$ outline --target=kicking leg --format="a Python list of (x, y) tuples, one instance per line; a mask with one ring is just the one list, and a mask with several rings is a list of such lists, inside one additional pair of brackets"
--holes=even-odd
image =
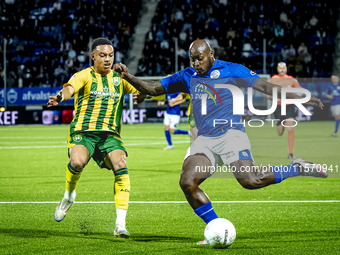
[(306, 161), (299, 158), (293, 159), (290, 165), (283, 165), (266, 167), (262, 167), (256, 168), (252, 160), (239, 160), (234, 162), (230, 164), (233, 170), (235, 168), (234, 175), (235, 177), (242, 186), (247, 189), (257, 189), (265, 187), (271, 184), (275, 184), (280, 182), (287, 178), (300, 175), (301, 176), (311, 176), (316, 177), (327, 178), (327, 172), (323, 169), (321, 165)]

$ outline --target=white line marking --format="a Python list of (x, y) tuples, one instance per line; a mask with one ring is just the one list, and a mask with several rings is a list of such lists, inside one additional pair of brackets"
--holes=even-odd
[[(285, 200), (281, 200), (283, 201), (212, 201), (212, 203), (232, 204), (237, 203), (340, 203), (340, 200), (300, 200), (302, 201), (296, 200), (289, 201)], [(178, 204), (187, 203), (187, 201), (129, 201), (130, 204)], [(15, 201), (1, 202), (0, 200), (0, 204), (52, 204), (61, 202), (59, 201), (31, 201), (33, 202), (27, 201)], [(113, 201), (78, 201), (74, 203), (85, 204), (115, 204), (115, 202)]]
[[(59, 145), (41, 146), (18, 146), (4, 147), (0, 147), (0, 151), (2, 149), (31, 149), (50, 148), (67, 148), (67, 144), (63, 144), (65, 145)], [(123, 143), (127, 146), (131, 146), (150, 145), (165, 145), (167, 144), (165, 140), (161, 142), (150, 142), (146, 144), (145, 142), (135, 143)], [(173, 141), (173, 144), (188, 144), (191, 142), (188, 140), (184, 140), (186, 141)]]

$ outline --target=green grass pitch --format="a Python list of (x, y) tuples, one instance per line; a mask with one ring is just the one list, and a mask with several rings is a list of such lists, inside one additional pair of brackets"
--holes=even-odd
[[(115, 208), (113, 194), (113, 176), (112, 172), (98, 168), (92, 160), (87, 165), (77, 188), (77, 202), (72, 207), (63, 221), (59, 223), (54, 221), (53, 214), (56, 206), (63, 196), (65, 184), (65, 167), (68, 162), (66, 141), (68, 134), (68, 125), (0, 127), (0, 254), (227, 254), (340, 254), (340, 176), (336, 169), (339, 164), (339, 138), (331, 137), (334, 127), (334, 121), (300, 122), (296, 128), (296, 138), (294, 154), (308, 160), (326, 165), (331, 171), (328, 179), (295, 177), (259, 190), (247, 190), (242, 188), (232, 176), (216, 176), (205, 181), (201, 186), (213, 202), (215, 210), (219, 216), (230, 220), (236, 226), (237, 236), (235, 242), (226, 250), (215, 250), (207, 246), (197, 246), (196, 241), (203, 240), (204, 222), (194, 214), (181, 191), (178, 183), (183, 159), (190, 142), (187, 136), (173, 134), (174, 150), (162, 151), (166, 144), (162, 124), (122, 125), (122, 137), (129, 153), (127, 162), (130, 174), (131, 186), (130, 204), (127, 219), (127, 228), (131, 235), (129, 240), (114, 238)], [(261, 128), (246, 128), (252, 145), (252, 152), (257, 165), (266, 165), (289, 164), (287, 157), (287, 132), (280, 138), (276, 133), (276, 128), (267, 123)], [(181, 123), (179, 128), (187, 130), (187, 125)]]

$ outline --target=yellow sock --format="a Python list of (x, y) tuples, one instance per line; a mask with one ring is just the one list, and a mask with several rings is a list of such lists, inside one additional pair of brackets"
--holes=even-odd
[(77, 169), (72, 167), (70, 163), (69, 163), (66, 168), (66, 190), (70, 192), (71, 193), (75, 190), (82, 173), (82, 170), (84, 169)]
[(127, 168), (123, 168), (118, 170), (117, 171), (116, 169), (115, 174), (114, 193), (116, 205), (116, 208), (128, 210), (128, 206), (130, 191), (130, 182)]

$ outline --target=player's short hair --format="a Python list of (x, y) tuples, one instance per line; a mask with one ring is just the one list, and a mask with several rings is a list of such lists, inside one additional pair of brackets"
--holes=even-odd
[(113, 48), (113, 45), (111, 41), (106, 38), (98, 38), (94, 40), (91, 47), (91, 52), (93, 52), (96, 48), (97, 46), (104, 45), (111, 45)]

